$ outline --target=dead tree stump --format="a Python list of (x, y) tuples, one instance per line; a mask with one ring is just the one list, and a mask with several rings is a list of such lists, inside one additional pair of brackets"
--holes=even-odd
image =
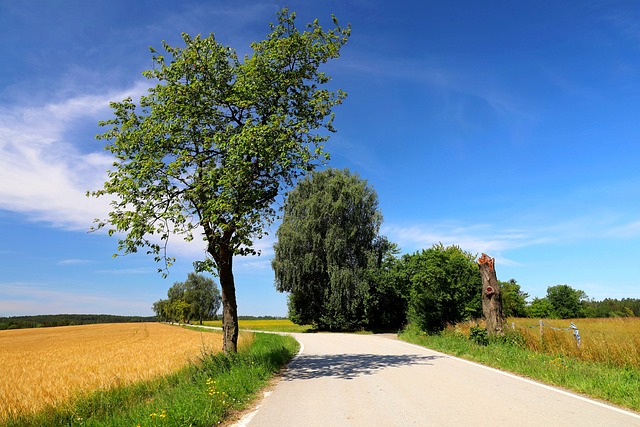
[(502, 335), (504, 330), (503, 328), (505, 320), (502, 308), (502, 300), (500, 286), (497, 279), (495, 268), (495, 260), (487, 255), (483, 253), (478, 262), (482, 280), (482, 304), (483, 314), (486, 324), (486, 328), (489, 335)]

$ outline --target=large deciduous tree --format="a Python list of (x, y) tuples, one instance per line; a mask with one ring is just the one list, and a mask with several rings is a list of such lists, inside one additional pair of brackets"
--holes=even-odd
[(167, 242), (172, 234), (182, 235), (187, 241), (202, 234), (207, 245), (205, 258), (195, 264), (198, 271), (209, 271), (218, 274), (222, 291), (224, 347), (225, 352), (237, 352), (238, 325), (235, 286), (232, 265), (234, 256), (253, 254), (252, 242), (262, 236), (274, 217), (273, 202), (282, 189), (291, 186), (296, 179), (327, 158), (322, 146), (329, 136), (316, 132), (323, 128), (332, 131), (333, 107), (341, 102), (346, 95), (341, 91), (332, 92), (322, 87), (331, 80), (318, 67), (337, 56), (350, 35), (350, 27), (342, 28), (334, 17), (335, 28), (325, 31), (315, 20), (302, 32), (295, 25), (295, 14), (282, 9), (265, 40), (251, 44), (252, 53), (240, 60), (234, 50), (217, 42), (212, 33), (207, 37), (183, 35), (184, 47), (163, 46), (167, 57), (152, 49), (154, 67), (142, 74), (159, 82), (136, 104), (130, 98), (111, 104), (115, 117), (100, 124), (111, 128), (98, 137), (109, 142), (106, 147), (116, 158), (103, 189), (90, 193), (95, 196), (115, 195), (107, 220), (97, 221), (97, 229), (108, 225), (109, 233), (120, 234), (119, 252), (132, 253), (144, 247), (168, 268), (174, 259), (167, 254)]
[(167, 293), (168, 299), (156, 301), (153, 305), (153, 309), (159, 319), (164, 320), (182, 321), (189, 322), (193, 319), (197, 319), (201, 325), (203, 320), (213, 318), (219, 309), (221, 304), (221, 295), (213, 279), (193, 272), (188, 275), (186, 282), (175, 282)]
[(546, 297), (551, 307), (552, 316), (563, 319), (570, 318), (582, 317), (583, 311), (582, 301), (587, 300), (587, 296), (584, 291), (575, 289), (567, 285), (555, 285), (547, 288), (547, 295)]
[(430, 248), (402, 258), (402, 267), (405, 277), (410, 283), (410, 295), (408, 307), (408, 319), (426, 332), (436, 332), (441, 330), (447, 325), (481, 315), (482, 311), (481, 298), (482, 282), (478, 266), (475, 261), (475, 256), (455, 246), (446, 247), (440, 243)]
[(526, 317), (527, 313), (526, 300), (529, 296), (526, 292), (522, 291), (520, 286), (515, 279), (511, 279), (506, 282), (500, 282), (501, 293), (502, 297), (502, 304), (504, 315), (507, 317)]
[(553, 308), (546, 297), (542, 298), (534, 297), (530, 304), (528, 305), (527, 310), (527, 316), (534, 318), (547, 318), (552, 317), (552, 312)]
[(197, 273), (191, 272), (184, 284), (185, 286), (184, 300), (191, 306), (190, 319), (198, 320), (201, 325), (203, 320), (213, 318), (217, 313), (221, 305), (221, 295), (213, 279)]
[(374, 240), (373, 249), (369, 256), (369, 262), (366, 275), (369, 283), (369, 287), (365, 305), (367, 321), (367, 327), (374, 330), (397, 330), (404, 326), (407, 320), (407, 308), (409, 289), (409, 284), (402, 273), (401, 262), (397, 257), (400, 252), (399, 246), (391, 242), (384, 236), (379, 236)]
[(320, 329), (347, 330), (359, 327), (366, 321), (365, 302), (368, 291), (368, 283), (364, 273), (382, 220), (378, 207), (377, 194), (366, 181), (346, 170), (327, 169), (302, 180), (288, 195), (284, 205), (282, 223), (277, 231), (277, 242), (274, 246), (275, 254), (272, 264), (275, 274), (275, 284), (278, 291), (289, 293), (289, 316), (295, 323), (316, 324)]

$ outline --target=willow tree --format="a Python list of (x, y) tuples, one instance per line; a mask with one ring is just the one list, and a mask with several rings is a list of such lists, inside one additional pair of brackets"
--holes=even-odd
[(131, 253), (144, 248), (164, 265), (159, 270), (165, 274), (174, 259), (167, 254), (167, 243), (173, 234), (188, 240), (203, 236), (207, 251), (195, 265), (197, 271), (209, 271), (219, 276), (223, 307), (224, 351), (237, 351), (238, 326), (235, 287), (232, 265), (234, 255), (256, 254), (252, 243), (263, 236), (274, 215), (273, 202), (277, 195), (304, 173), (313, 169), (327, 158), (323, 145), (329, 137), (321, 129), (332, 131), (333, 108), (347, 96), (341, 91), (332, 92), (324, 88), (331, 78), (319, 70), (322, 64), (338, 56), (350, 33), (350, 27), (341, 27), (334, 16), (334, 28), (325, 32), (316, 20), (301, 31), (295, 26), (295, 14), (283, 8), (265, 39), (251, 44), (252, 52), (241, 60), (233, 49), (218, 43), (212, 33), (207, 37), (183, 35), (184, 47), (173, 47), (164, 42), (165, 56), (151, 48), (154, 67), (142, 74), (158, 83), (137, 104), (130, 98), (111, 104), (115, 117), (100, 124), (111, 128), (97, 138), (107, 141), (106, 149), (116, 157), (103, 189), (91, 192), (93, 196), (114, 195), (108, 219), (98, 220), (95, 228), (107, 227), (110, 233), (120, 235), (118, 252)]
[(368, 285), (365, 272), (382, 219), (375, 190), (364, 180), (346, 170), (327, 169), (305, 178), (289, 193), (285, 202), (282, 223), (276, 232), (278, 240), (274, 247), (275, 254), (272, 264), (275, 274), (276, 290), (289, 293), (289, 316), (296, 323), (317, 325), (320, 329), (347, 330), (361, 327), (366, 320), (365, 306), (368, 294)]

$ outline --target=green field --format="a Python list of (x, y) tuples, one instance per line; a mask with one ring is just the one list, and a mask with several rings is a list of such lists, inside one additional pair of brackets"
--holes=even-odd
[[(240, 329), (249, 330), (275, 332), (309, 332), (313, 331), (313, 327), (310, 325), (297, 325), (287, 319), (257, 319), (245, 320), (239, 319), (239, 325)], [(203, 324), (209, 326), (222, 327), (222, 320), (216, 321), (204, 321)]]

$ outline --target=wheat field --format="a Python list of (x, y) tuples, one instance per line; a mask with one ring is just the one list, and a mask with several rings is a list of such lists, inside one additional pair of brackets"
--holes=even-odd
[[(529, 348), (550, 353), (572, 356), (582, 359), (624, 367), (640, 368), (640, 318), (634, 317), (627, 317), (623, 318), (588, 318), (557, 320), (543, 319), (542, 335), (540, 335), (539, 323), (538, 319), (508, 319), (507, 326), (514, 325), (523, 336)], [(572, 331), (568, 329), (571, 323), (575, 324), (579, 330), (581, 340), (579, 348)]]
[[(149, 379), (172, 372), (197, 359), (203, 352), (218, 352), (222, 347), (222, 334), (204, 333), (157, 323), (127, 323), (87, 325), (36, 329), (0, 330), (0, 423), (9, 416), (32, 413), (49, 406), (54, 406), (73, 399), (82, 393), (115, 387)], [(240, 341), (250, 339), (241, 335)]]
[[(509, 332), (516, 331), (522, 338), (522, 344), (531, 350), (556, 355), (571, 356), (580, 359), (622, 367), (629, 367), (640, 370), (640, 317), (625, 317), (623, 318), (589, 318), (567, 319), (542, 319), (543, 327), (541, 332), (539, 325), (540, 319), (522, 318), (508, 318), (505, 326)], [(474, 321), (460, 323), (449, 328), (455, 332), (468, 336), (470, 328), (478, 323)], [(571, 328), (571, 323), (575, 324), (579, 331), (581, 338), (579, 346)], [(484, 322), (479, 322), (480, 326), (484, 327)]]

